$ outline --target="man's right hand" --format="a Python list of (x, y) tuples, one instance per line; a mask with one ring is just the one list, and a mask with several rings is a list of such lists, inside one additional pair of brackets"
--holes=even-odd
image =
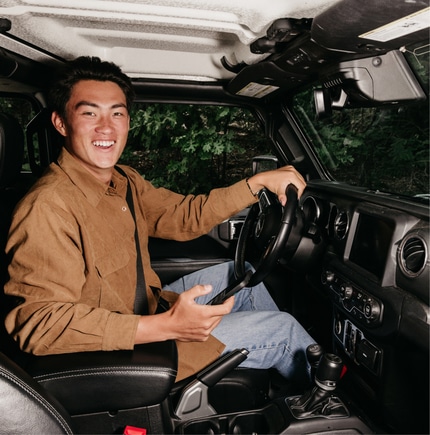
[(223, 304), (217, 305), (203, 305), (196, 303), (195, 299), (201, 296), (208, 294), (212, 291), (212, 285), (197, 285), (179, 295), (178, 299), (169, 310), (163, 313), (149, 316), (141, 316), (136, 334), (135, 344), (139, 344), (173, 339), (181, 341), (206, 341), (215, 327), (219, 324), (223, 316), (231, 312), (234, 302), (234, 297), (227, 299)]

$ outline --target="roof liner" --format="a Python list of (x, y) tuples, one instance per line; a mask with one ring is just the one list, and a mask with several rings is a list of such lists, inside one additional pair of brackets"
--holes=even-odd
[[(126, 73), (133, 77), (195, 79), (204, 81), (230, 78), (234, 75), (222, 66), (220, 59), (224, 56), (233, 64), (244, 62), (251, 64), (261, 60), (265, 55), (252, 54), (248, 46), (263, 35), (274, 20), (285, 17), (294, 18), (312, 18), (334, 4), (338, 0), (270, 0), (270, 7), (263, 7), (261, 0), (118, 0), (112, 1), (94, 0), (3, 0), (0, 9), (0, 17), (10, 19), (12, 26), (9, 33), (16, 40), (0, 37), (0, 46), (38, 61), (46, 62), (47, 52), (60, 58), (69, 59), (82, 55), (98, 56), (105, 60), (113, 61), (121, 66)], [(20, 39), (29, 42), (34, 46), (40, 48), (45, 52), (39, 52), (20, 43)]]

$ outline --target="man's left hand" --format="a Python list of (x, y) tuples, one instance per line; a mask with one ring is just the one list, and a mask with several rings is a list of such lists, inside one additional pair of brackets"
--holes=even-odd
[(288, 165), (275, 170), (258, 173), (248, 179), (248, 183), (253, 193), (256, 193), (264, 187), (276, 194), (283, 207), (287, 203), (287, 198), (285, 193), (288, 185), (293, 184), (298, 189), (298, 197), (300, 198), (306, 186), (306, 182), (300, 173), (292, 166)]

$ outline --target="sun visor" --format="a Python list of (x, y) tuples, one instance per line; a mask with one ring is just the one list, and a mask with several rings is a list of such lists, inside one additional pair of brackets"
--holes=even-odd
[(418, 1), (390, 0), (342, 0), (313, 19), (311, 31), (312, 39), (319, 45), (327, 49), (351, 53), (361, 53), (372, 54), (389, 51), (414, 42), (427, 39), (430, 20), (430, 8), (425, 6), (428, 2)]

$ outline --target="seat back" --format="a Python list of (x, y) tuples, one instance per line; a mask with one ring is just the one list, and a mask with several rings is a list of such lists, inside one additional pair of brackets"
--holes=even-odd
[(14, 208), (23, 194), (22, 190), (19, 186), (19, 180), (24, 154), (25, 141), (23, 129), (15, 118), (8, 114), (0, 113), (0, 351), (5, 352), (9, 357), (15, 351), (16, 347), (11, 339), (6, 332), (4, 326), (4, 318), (9, 309), (9, 305), (6, 300), (3, 288), (8, 278), (7, 270), (8, 260), (5, 254), (5, 248), (9, 229)]
[(4, 252), (14, 208), (27, 189), (20, 182), (21, 169), (24, 157), (25, 139), (23, 129), (15, 118), (8, 114), (0, 113), (0, 350), (0, 434), (73, 434), (71, 419), (69, 415), (59, 403), (45, 391), (43, 387), (4, 353), (15, 356), (17, 349), (16, 345), (6, 332), (4, 326), (4, 318), (8, 310), (8, 304), (5, 297), (3, 287), (8, 278), (7, 271), (8, 260)]
[(24, 156), (24, 133), (18, 121), (13, 116), (4, 113), (0, 113), (0, 189), (6, 189), (14, 184), (17, 180), (19, 176)]
[(8, 114), (0, 113), (0, 247), (3, 255), (4, 248), (10, 223), (12, 212), (19, 198), (19, 193), (17, 192), (16, 185), (18, 181), (24, 156), (24, 133), (20, 125), (17, 120)]
[(0, 434), (73, 434), (71, 419), (62, 406), (54, 399), (35, 381), (29, 375), (2, 353), (0, 353)]

